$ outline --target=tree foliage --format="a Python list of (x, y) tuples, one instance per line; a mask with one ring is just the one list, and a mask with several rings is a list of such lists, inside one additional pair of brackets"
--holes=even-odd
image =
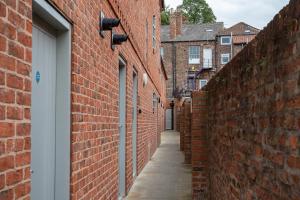
[(165, 8), (164, 11), (161, 12), (161, 24), (164, 25), (169, 25), (170, 23), (170, 12), (171, 14), (170, 9), (170, 7), (169, 6)]
[(183, 12), (183, 13), (187, 18), (189, 22), (190, 23), (194, 24), (199, 23), (211, 23), (216, 21), (216, 18), (211, 8), (207, 3), (206, 0), (183, 0), (183, 2), (182, 6), (180, 6)]

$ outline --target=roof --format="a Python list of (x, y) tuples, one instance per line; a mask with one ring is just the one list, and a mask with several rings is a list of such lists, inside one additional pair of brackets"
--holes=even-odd
[[(182, 34), (178, 35), (173, 41), (170, 37), (170, 27), (169, 25), (165, 25), (161, 27), (161, 41), (163, 42), (180, 41), (184, 42), (185, 41), (198, 41), (215, 40), (216, 35), (222, 30), (223, 30), (224, 26), (223, 22), (215, 22), (217, 23), (205, 24), (183, 24), (182, 27)], [(212, 32), (208, 32), (205, 30), (212, 30)]]
[[(252, 35), (256, 35), (260, 30), (243, 22), (240, 22), (236, 24), (229, 28), (225, 29), (218, 34), (219, 35), (231, 35), (231, 32), (234, 35), (246, 35), (244, 34)], [(246, 32), (244, 31), (248, 30), (251, 31), (246, 33)]]

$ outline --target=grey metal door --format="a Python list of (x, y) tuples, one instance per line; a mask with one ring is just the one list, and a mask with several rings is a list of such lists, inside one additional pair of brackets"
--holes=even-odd
[(120, 59), (119, 68), (119, 199), (121, 199), (126, 196), (125, 195), (126, 191), (125, 190), (125, 158), (126, 130), (126, 69), (125, 62)]
[(31, 199), (36, 200), (54, 200), (55, 166), (55, 103), (56, 71), (56, 37), (50, 33), (34, 25), (33, 28), (33, 40), (32, 44), (33, 46), (32, 75), (33, 78), (32, 83), (32, 95), (31, 118), (32, 127), (31, 130), (31, 142), (32, 148), (31, 167), (32, 173), (31, 177), (32, 181), (31, 194)]
[(167, 109), (166, 112), (166, 128), (167, 130), (171, 130), (172, 128), (172, 109)]
[(132, 126), (132, 154), (133, 160), (132, 158), (133, 166), (133, 176), (134, 178), (137, 174), (137, 102), (138, 86), (138, 82), (137, 73), (135, 72), (133, 72), (133, 112), (132, 119), (133, 117)]

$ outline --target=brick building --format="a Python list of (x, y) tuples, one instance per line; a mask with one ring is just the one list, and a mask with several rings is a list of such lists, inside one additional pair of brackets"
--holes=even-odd
[(235, 55), (249, 42), (255, 37), (259, 30), (244, 23), (239, 23), (229, 28), (224, 28), (223, 22), (219, 22), (208, 24), (184, 24), (181, 11), (177, 10), (171, 14), (170, 25), (161, 26), (161, 54), (163, 58), (168, 77), (167, 86), (168, 109), (167, 112), (167, 129), (173, 129), (175, 122), (175, 113), (172, 108), (175, 97), (190, 97), (192, 91), (200, 89), (205, 86), (210, 79), (231, 59), (231, 52)]
[(226, 64), (244, 48), (248, 43), (254, 39), (259, 32), (260, 30), (247, 24), (243, 22), (239, 22), (241, 23), (236, 24), (229, 28), (223, 30), (218, 33), (216, 38), (216, 42), (217, 62), (218, 70), (219, 70)]
[[(0, 200), (21, 199), (46, 200), (89, 199), (117, 199), (125, 196), (130, 189), (135, 179), (152, 156), (160, 142), (160, 133), (164, 128), (164, 109), (166, 104), (165, 85), (166, 74), (160, 58), (160, 12), (163, 6), (163, 1), (126, 1), (106, 0), (102, 1), (56, 0), (0, 0)], [(112, 36), (111, 31), (105, 31), (102, 38), (99, 33), (100, 13), (103, 18), (120, 19), (120, 26), (115, 19), (113, 31), (116, 35)], [(126, 34), (129, 40), (112, 48), (112, 42), (117, 43), (126, 39)]]

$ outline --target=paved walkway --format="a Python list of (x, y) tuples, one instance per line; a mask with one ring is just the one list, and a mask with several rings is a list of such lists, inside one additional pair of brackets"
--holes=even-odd
[(183, 153), (179, 151), (179, 133), (175, 132), (167, 131), (162, 134), (162, 144), (157, 150), (153, 157), (136, 180), (129, 194), (128, 195), (127, 200), (191, 200), (191, 170), (190, 166), (184, 164), (184, 157)]

